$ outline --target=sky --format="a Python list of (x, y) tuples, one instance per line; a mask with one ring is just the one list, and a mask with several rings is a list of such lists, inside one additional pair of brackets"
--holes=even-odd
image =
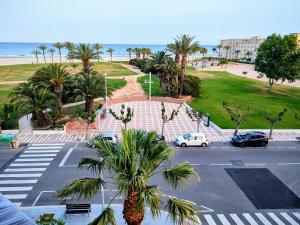
[(267, 36), (273, 33), (286, 34), (294, 32), (300, 32), (300, 0), (0, 0), (0, 42), (47, 42), (66, 41), (111, 44), (168, 44), (178, 35), (187, 33), (193, 36), (202, 44), (218, 44), (221, 39), (232, 38), (240, 38), (256, 36)]

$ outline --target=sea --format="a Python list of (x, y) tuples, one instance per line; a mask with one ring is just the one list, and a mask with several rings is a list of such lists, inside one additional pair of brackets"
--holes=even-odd
[[(0, 57), (28, 57), (33, 56), (31, 52), (39, 48), (38, 47), (38, 46), (43, 45), (47, 46), (49, 50), (49, 48), (55, 48), (53, 47), (53, 43), (23, 43), (17, 42), (19, 43), (7, 42), (0, 42)], [(115, 51), (113, 52), (113, 56), (117, 57), (121, 57), (128, 56), (128, 52), (125, 50), (130, 47), (133, 48), (150, 48), (152, 52), (153, 53), (164, 50), (166, 49), (166, 45), (162, 45), (140, 44), (103, 44), (103, 49), (100, 51), (104, 51), (103, 52), (102, 56), (108, 56), (108, 53), (105, 51), (109, 48), (113, 48)], [(205, 45), (201, 46), (204, 47), (208, 49), (208, 55), (212, 54), (212, 53), (211, 49), (216, 46), (214, 45)], [(67, 55), (67, 49), (63, 47), (62, 51), (62, 55), (65, 56)], [(59, 54), (56, 48), (55, 56)], [(46, 49), (46, 54), (50, 56), (50, 54)]]

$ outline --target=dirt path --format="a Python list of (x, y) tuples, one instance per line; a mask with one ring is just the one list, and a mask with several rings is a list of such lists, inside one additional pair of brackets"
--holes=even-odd
[(0, 82), (0, 85), (17, 85), (18, 84), (28, 82), (26, 81), (2, 81), (4, 82)]

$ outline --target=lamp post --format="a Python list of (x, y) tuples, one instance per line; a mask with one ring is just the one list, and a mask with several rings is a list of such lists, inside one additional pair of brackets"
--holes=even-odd
[(105, 78), (105, 108), (107, 111), (107, 74), (103, 74)]
[(149, 74), (149, 101), (151, 101), (151, 82), (152, 84), (151, 77), (151, 71)]

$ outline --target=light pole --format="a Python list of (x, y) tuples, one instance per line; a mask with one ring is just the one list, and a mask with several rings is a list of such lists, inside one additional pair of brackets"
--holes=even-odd
[(151, 101), (151, 82), (152, 84), (151, 77), (151, 72), (149, 72), (149, 101)]
[(105, 80), (105, 108), (107, 111), (107, 74), (104, 74)]

